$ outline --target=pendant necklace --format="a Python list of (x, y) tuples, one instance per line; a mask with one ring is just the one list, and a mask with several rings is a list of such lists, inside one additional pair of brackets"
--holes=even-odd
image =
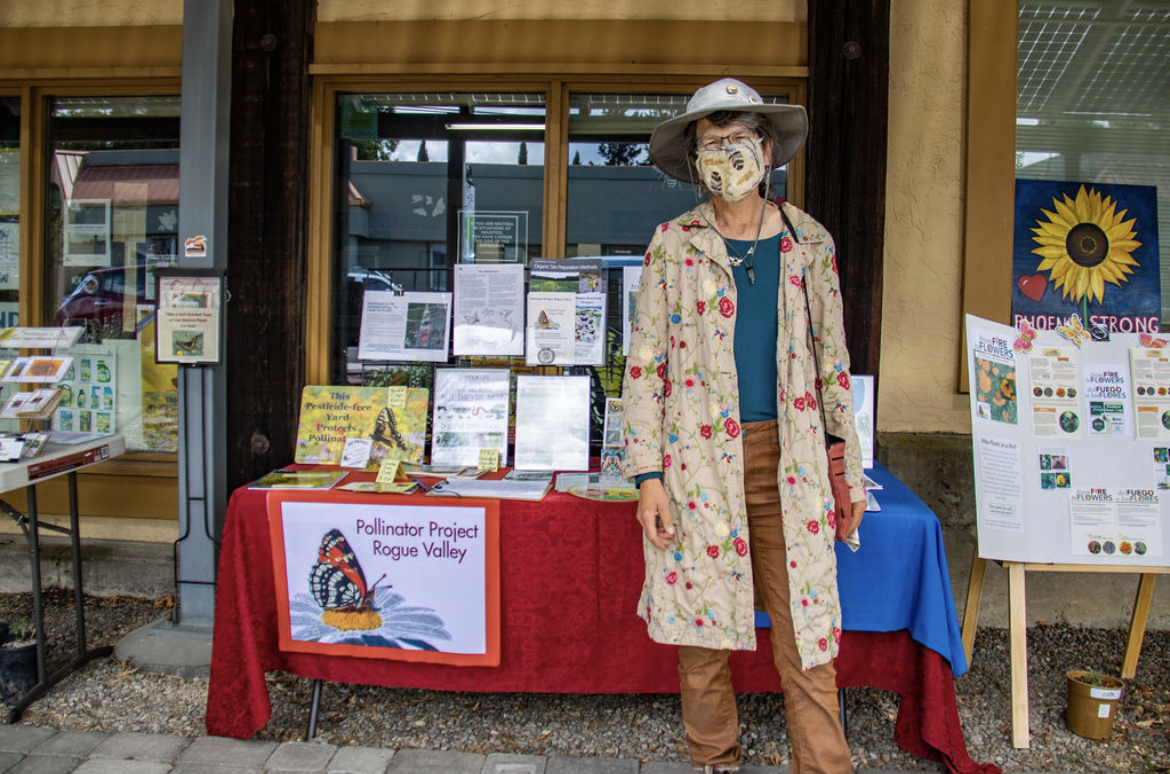
[(732, 266), (744, 265), (750, 284), (754, 286), (754, 270), (752, 262), (762, 231), (762, 225), (767, 207), (766, 200), (762, 206), (756, 234), (752, 245), (745, 254), (741, 254), (719, 230), (715, 224), (709, 221), (708, 223), (724, 242), (726, 247), (732, 255), (728, 257)]

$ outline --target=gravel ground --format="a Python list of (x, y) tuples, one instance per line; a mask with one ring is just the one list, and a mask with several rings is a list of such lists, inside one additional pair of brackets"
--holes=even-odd
[[(677, 696), (654, 695), (469, 694), (331, 684), (324, 689), (318, 732), (331, 744), (550, 755), (602, 755), (654, 760), (685, 760)], [(1009, 654), (1007, 630), (981, 629), (977, 637), (973, 669), (955, 681), (959, 709), (969, 752), (976, 761), (998, 763), (1006, 772), (1170, 772), (1170, 631), (1147, 631), (1136, 679), (1129, 680), (1111, 741), (1090, 741), (1071, 734), (1063, 723), (1066, 668), (1093, 668), (1110, 673), (1119, 672), (1126, 632), (1043, 624), (1029, 631), (1029, 681), (1033, 738), (1030, 750), (1017, 752), (1010, 743)], [(109, 659), (92, 663), (54, 688), (25, 714), (24, 722), (65, 730), (132, 731), (202, 736), (207, 682), (144, 674)], [(847, 693), (848, 733), (856, 767), (938, 771), (940, 764), (911, 757), (892, 742), (898, 698), (894, 693), (853, 688)], [(748, 764), (788, 764), (781, 702), (770, 694), (740, 696), (741, 736)], [(171, 600), (120, 598), (90, 598), (87, 603), (90, 645), (111, 644), (130, 630), (166, 615)], [(310, 681), (282, 674), (268, 676), (275, 715), (258, 737), (282, 741), (300, 739), (306, 725)], [(72, 623), (71, 595), (51, 591), (47, 620), (51, 652), (66, 658), (76, 646), (67, 634)], [(30, 615), (30, 594), (0, 595), (0, 621)]]

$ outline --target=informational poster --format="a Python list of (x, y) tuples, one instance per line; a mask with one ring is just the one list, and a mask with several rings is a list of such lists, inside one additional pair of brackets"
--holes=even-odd
[(575, 363), (582, 365), (603, 365), (605, 361), (606, 330), (605, 326), (606, 310), (606, 295), (602, 293), (580, 293), (576, 295), (574, 339), (575, 337)]
[(1070, 346), (1035, 347), (1029, 359), (1029, 370), (1031, 377), (1033, 434), (1038, 437), (1078, 437), (1083, 434), (1084, 422), (1080, 414), (1077, 348)]
[(366, 469), (377, 470), (382, 460), (391, 454), (409, 462), (421, 462), (423, 457), (429, 395), (427, 389), (398, 386), (390, 387), (351, 387), (310, 385), (303, 388), (298, 427), (295, 458), (296, 463), (336, 465), (340, 463), (348, 438), (367, 438), (373, 442)]
[(576, 349), (575, 331), (576, 315), (576, 292), (529, 292), (527, 300), (526, 365), (575, 365)]
[(642, 270), (642, 266), (623, 266), (622, 271), (622, 295), (623, 313), (622, 317), (623, 323), (622, 352), (623, 356), (628, 355), (628, 349), (636, 307), (636, 299)]
[(431, 434), (431, 464), (473, 467), (478, 466), (480, 452), (484, 449), (498, 450), (498, 466), (507, 466), (508, 427), (510, 403), (510, 372), (502, 369), (444, 369), (437, 369), (434, 376), (434, 404)]
[(52, 429), (67, 432), (98, 432), (102, 433), (121, 432), (117, 419), (120, 408), (118, 384), (119, 359), (113, 350), (101, 345), (84, 345), (73, 349), (70, 363), (58, 384), (64, 393), (52, 418)]
[[(973, 388), (970, 403), (974, 457), (979, 555), (986, 559), (1044, 563), (1170, 567), (1170, 442), (1158, 429), (1170, 389), (1167, 343), (1144, 334), (1112, 332), (1108, 341), (1096, 341), (1070, 325), (1064, 331), (1019, 329), (967, 316), (968, 370)], [(1016, 423), (1004, 421), (1002, 412), (1014, 394)]]
[(523, 470), (586, 471), (589, 467), (590, 395), (590, 380), (588, 376), (532, 376), (522, 375), (517, 377), (515, 436), (515, 469)]
[(449, 664), (491, 666), (499, 664), (499, 576), (498, 503), (487, 501), (433, 504), (414, 501), (388, 505), (384, 497), (336, 492), (289, 492), (270, 492), (268, 502), (277, 599), (280, 648), (285, 651)]
[(15, 148), (0, 149), (0, 216), (18, 216), (20, 208), (20, 150)]
[(1170, 441), (1170, 351), (1163, 342), (1162, 348), (1139, 347), (1130, 350), (1130, 360), (1133, 383), (1136, 436), (1140, 439)]
[(223, 274), (204, 275), (173, 269), (161, 269), (157, 271), (156, 362), (192, 365), (219, 363), (222, 358), (221, 334), (223, 329)]
[(364, 294), (357, 356), (361, 360), (421, 361), (444, 362), (448, 359), (448, 347), (452, 294), (433, 292), (396, 292), (367, 290)]
[(454, 342), (453, 351), (456, 356), (478, 355), (518, 356), (524, 354), (524, 266), (520, 264), (457, 264), (454, 268)]
[(111, 265), (111, 204), (109, 200), (90, 200), (74, 199), (69, 201), (63, 209), (63, 264), (67, 266), (90, 267), (107, 267)]
[(20, 229), (19, 222), (0, 220), (0, 289), (15, 290), (19, 288), (19, 255)]

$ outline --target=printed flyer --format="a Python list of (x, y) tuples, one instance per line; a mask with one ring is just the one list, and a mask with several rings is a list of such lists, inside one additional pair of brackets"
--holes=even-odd
[(1124, 365), (1086, 365), (1084, 377), (1085, 398), (1088, 408), (1089, 436), (1104, 436), (1118, 438), (1133, 437), (1129, 412), (1129, 382), (1127, 370)]
[(976, 449), (981, 477), (980, 498), (977, 502), (982, 524), (999, 529), (1022, 532), (1024, 528), (1023, 511), (1023, 485), (1021, 471), (1021, 455), (1018, 443), (1007, 439), (982, 437), (977, 439)]
[(1160, 539), (1159, 496), (1155, 490), (1120, 488), (1075, 489), (1070, 499), (1070, 516), (1073, 554), (1080, 556), (1102, 556), (1120, 560), (1130, 557), (1162, 556), (1162, 548)]
[(981, 419), (1014, 425), (1018, 423), (1015, 358), (1011, 343), (1007, 337), (986, 330), (974, 330), (976, 337), (972, 342), (975, 365), (975, 382), (972, 387), (976, 404), (976, 416)]
[(507, 448), (510, 399), (510, 372), (500, 369), (437, 369), (434, 377), (435, 393), (432, 428), (431, 464), (477, 467), (481, 449), (495, 449), (499, 452), (498, 465), (507, 466)]
[(524, 351), (524, 266), (518, 264), (457, 264), (454, 268), (454, 334), (453, 351), (455, 355), (522, 355)]
[(1031, 383), (1033, 432), (1036, 437), (1078, 437), (1083, 434), (1080, 401), (1078, 397), (1078, 350), (1072, 347), (1042, 346), (1028, 358)]
[(526, 358), (526, 365), (575, 365), (576, 350), (575, 333), (576, 307), (576, 294), (565, 292), (529, 292), (528, 297), (528, 312)]
[(589, 376), (530, 376), (522, 375), (517, 378), (515, 449), (515, 468), (521, 470), (585, 471), (589, 469)]
[(1135, 348), (1130, 350), (1131, 372), (1133, 376), (1136, 435), (1138, 439), (1170, 440), (1170, 350), (1162, 348)]
[(408, 292), (400, 294), (390, 291), (368, 290), (364, 292), (357, 358), (361, 360), (373, 360), (445, 362), (448, 358), (449, 325), (451, 317), (451, 293), (425, 292)]
[(627, 355), (636, 308), (636, 299), (643, 266), (622, 266), (623, 327), (622, 346), (622, 356)]

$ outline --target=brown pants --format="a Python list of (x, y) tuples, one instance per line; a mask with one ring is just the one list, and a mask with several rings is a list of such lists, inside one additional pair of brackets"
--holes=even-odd
[[(792, 756), (790, 774), (843, 774), (851, 771), (850, 753), (839, 720), (834, 666), (831, 662), (804, 672), (796, 645), (789, 604), (790, 598), (777, 476), (779, 449), (777, 424), (775, 420), (744, 425), (745, 484), (752, 564), (757, 602), (770, 617), (773, 660), (781, 677)], [(742, 755), (737, 743), (738, 718), (728, 659), (731, 652), (684, 645), (678, 651), (683, 716), (692, 766), (714, 765), (717, 770), (739, 768)]]

